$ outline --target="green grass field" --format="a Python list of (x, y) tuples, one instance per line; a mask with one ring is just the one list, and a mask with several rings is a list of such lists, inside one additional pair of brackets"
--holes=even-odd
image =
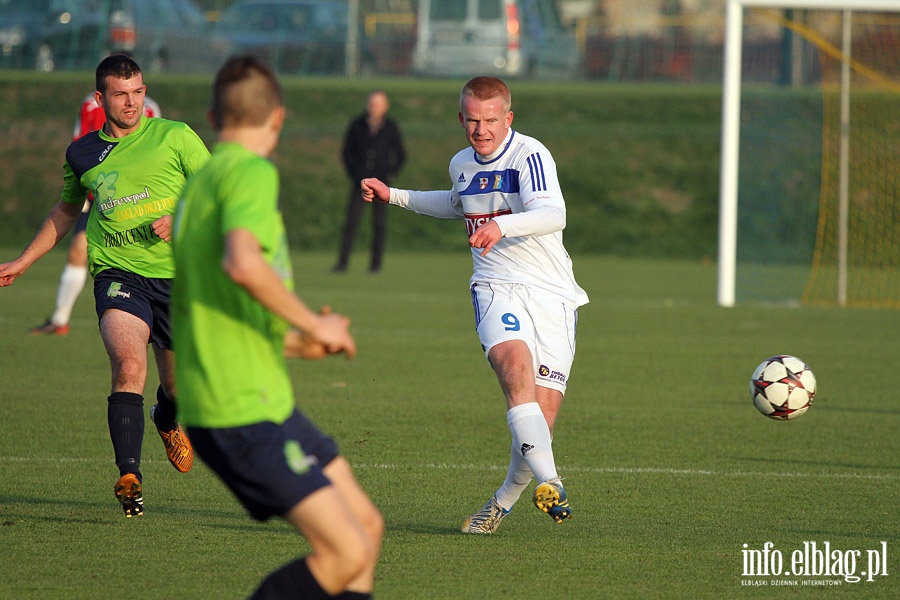
[[(715, 305), (715, 267), (700, 263), (575, 256), (576, 275), (593, 299), (580, 313), (577, 357), (553, 446), (576, 516), (558, 526), (523, 499), (495, 536), (473, 537), (458, 533), (462, 519), (485, 501), (505, 475), (509, 439), (502, 398), (473, 333), (467, 281), (471, 266), (466, 252), (442, 255), (390, 254), (381, 276), (368, 275), (361, 255), (343, 277), (330, 274), (331, 253), (296, 256), (297, 287), (311, 305), (329, 304), (352, 317), (360, 352), (356, 361), (292, 362), (299, 405), (338, 440), (362, 483), (383, 513), (387, 524), (375, 596), (391, 600), (515, 598), (706, 598), (854, 596), (900, 598), (900, 386), (900, 311), (742, 306), (726, 310)], [(282, 522), (254, 523), (201, 463), (185, 476), (170, 468), (154, 430), (147, 430), (144, 454), (146, 515), (126, 521), (111, 492), (116, 476), (105, 420), (109, 372), (88, 293), (82, 294), (68, 338), (29, 338), (24, 331), (49, 315), (64, 254), (56, 250), (13, 286), (0, 290), (0, 599), (191, 598), (244, 599), (267, 572), (307, 550), (303, 540)], [(795, 422), (777, 422), (762, 417), (749, 402), (748, 378), (761, 359), (784, 352), (805, 358), (818, 376), (819, 392), (813, 409)], [(839, 576), (744, 577), (744, 550), (761, 550), (768, 541), (783, 558), (784, 571), (808, 541), (840, 553), (837, 563), (858, 575), (886, 548), (887, 564), (855, 584)], [(6, 247), (0, 259), (12, 258), (20, 249)]]
[[(697, 258), (716, 254), (721, 90), (712, 86), (640, 86), (516, 81), (513, 85), (516, 130), (539, 138), (552, 151), (569, 210), (580, 217), (569, 221), (567, 243), (571, 252)], [(457, 120), (459, 90), (464, 81), (409, 78), (365, 79), (287, 77), (283, 80), (288, 117), (274, 161), (281, 173), (281, 199), (292, 248), (299, 249), (336, 248), (350, 186), (339, 157), (346, 124), (362, 111), (367, 93), (374, 88), (385, 89), (392, 97), (391, 114), (401, 126), (409, 157), (395, 184), (408, 189), (448, 189), (448, 160), (467, 143)], [(93, 73), (42, 73), (0, 70), (0, 215), (0, 239), (4, 245), (26, 244), (58, 197), (62, 186), (62, 162), (82, 96), (92, 89)], [(210, 146), (216, 138), (206, 120), (212, 75), (203, 77), (168, 74), (147, 74), (148, 93), (160, 102), (165, 117), (187, 122)], [(454, 251), (458, 239), (457, 226), (399, 211), (391, 216), (392, 248), (412, 251), (433, 250)], [(360, 229), (361, 244), (370, 236), (370, 227)]]

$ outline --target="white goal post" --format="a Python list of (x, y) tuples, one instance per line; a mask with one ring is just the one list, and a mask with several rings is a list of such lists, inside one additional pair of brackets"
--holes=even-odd
[[(744, 8), (796, 9), (841, 11), (844, 16), (843, 62), (845, 66), (841, 89), (842, 136), (846, 135), (847, 123), (843, 121), (849, 100), (849, 70), (846, 66), (850, 58), (849, 24), (852, 12), (900, 12), (900, 0), (726, 0), (726, 14), (722, 119), (721, 160), (719, 206), (718, 304), (727, 308), (735, 305), (738, 215), (738, 177), (740, 126), (740, 110), (743, 18)], [(840, 204), (843, 211), (847, 201), (846, 140), (841, 141)], [(841, 266), (839, 263), (838, 303), (842, 305), (847, 291), (842, 286)], [(846, 261), (845, 255), (838, 262)]]

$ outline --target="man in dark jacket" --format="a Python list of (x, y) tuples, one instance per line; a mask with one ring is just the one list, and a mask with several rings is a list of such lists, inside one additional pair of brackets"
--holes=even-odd
[[(355, 236), (363, 211), (367, 204), (361, 196), (360, 181), (365, 178), (376, 177), (386, 182), (392, 181), (405, 161), (405, 152), (400, 131), (395, 121), (386, 115), (390, 105), (387, 94), (381, 90), (375, 90), (369, 94), (366, 105), (366, 113), (352, 120), (345, 134), (342, 152), (343, 163), (352, 183), (341, 240), (338, 262), (333, 268), (333, 272), (343, 272), (347, 268)], [(381, 270), (386, 231), (387, 204), (372, 202), (373, 218), (373, 233), (371, 251), (370, 273), (377, 273)]]

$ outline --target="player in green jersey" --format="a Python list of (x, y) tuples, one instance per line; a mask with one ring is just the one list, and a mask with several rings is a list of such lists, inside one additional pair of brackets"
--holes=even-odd
[(279, 178), (275, 167), (267, 158), (277, 145), (285, 114), (280, 85), (271, 70), (252, 56), (229, 58), (215, 78), (210, 119), (219, 136), (210, 161), (188, 181), (177, 207), (173, 241), (177, 274), (173, 287), (173, 333), (178, 355), (179, 418), (186, 427), (199, 457), (213, 469), (256, 520), (278, 516), (288, 521), (309, 541), (311, 552), (266, 576), (252, 599), (370, 598), (383, 527), (382, 516), (357, 483), (346, 460), (340, 455), (336, 444), (297, 409), (283, 355), (313, 358), (344, 352), (351, 358), (356, 350), (346, 317), (325, 311), (316, 314), (295, 294), (290, 257), (278, 204)]
[(148, 347), (153, 346), (160, 384), (150, 415), (165, 445), (168, 459), (182, 473), (191, 469), (194, 451), (176, 419), (173, 356), (169, 320), (169, 296), (174, 267), (171, 243), (171, 224), (175, 203), (187, 178), (209, 159), (209, 152), (197, 134), (184, 123), (143, 116), (146, 88), (139, 65), (126, 55), (112, 55), (97, 66), (95, 98), (106, 114), (104, 127), (71, 143), (66, 152), (63, 194), (21, 256), (0, 266), (0, 286), (9, 285), (59, 242), (76, 222), (89, 192), (95, 197), (86, 229), (89, 269), (94, 279), (94, 293), (101, 337), (109, 356), (112, 373), (112, 386), (108, 401), (108, 424), (120, 477), (113, 489), (127, 517), (143, 514), (143, 479), (140, 468), (144, 424), (143, 395), (148, 369)]

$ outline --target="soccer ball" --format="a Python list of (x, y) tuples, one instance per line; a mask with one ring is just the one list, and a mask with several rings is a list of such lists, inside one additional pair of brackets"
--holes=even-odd
[(778, 420), (791, 420), (803, 415), (810, 407), (815, 398), (816, 390), (816, 379), (809, 367), (803, 360), (790, 355), (778, 355), (766, 359), (754, 370), (750, 383), (750, 394), (755, 407), (765, 416)]

